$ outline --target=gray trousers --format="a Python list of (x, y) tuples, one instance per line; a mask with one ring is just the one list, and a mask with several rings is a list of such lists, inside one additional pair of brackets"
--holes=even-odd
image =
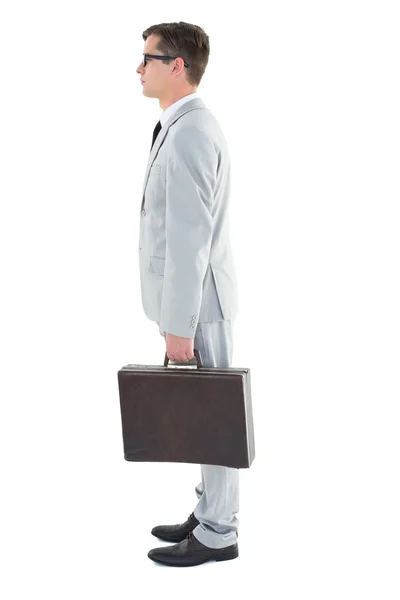
[[(193, 531), (194, 536), (204, 545), (213, 548), (223, 548), (236, 543), (239, 522), (235, 514), (239, 511), (239, 470), (235, 468), (212, 465), (201, 465), (201, 482), (195, 487), (196, 494), (199, 499), (193, 512), (200, 524)], [(199, 323), (196, 330), (194, 341), (194, 348), (198, 350), (204, 367), (231, 367), (233, 347), (233, 323), (228, 320), (208, 323)]]

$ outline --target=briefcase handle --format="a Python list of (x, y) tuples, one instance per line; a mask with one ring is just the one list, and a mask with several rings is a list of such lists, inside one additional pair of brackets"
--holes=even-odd
[[(174, 365), (177, 365), (188, 366), (197, 364), (197, 368), (201, 368), (203, 367), (200, 354), (198, 350), (194, 348), (194, 352), (195, 358), (187, 362), (174, 362)], [(169, 359), (166, 351), (165, 355), (164, 366), (167, 367), (169, 363)]]

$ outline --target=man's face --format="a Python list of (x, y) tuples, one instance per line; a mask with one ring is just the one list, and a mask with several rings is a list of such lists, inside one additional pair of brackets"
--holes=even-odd
[[(140, 75), (143, 88), (143, 92), (145, 96), (153, 98), (161, 98), (171, 82), (171, 72), (173, 65), (172, 60), (170, 64), (164, 64), (161, 60), (148, 58), (145, 67), (142, 61), (136, 71)], [(163, 55), (157, 48), (157, 44), (159, 40), (159, 35), (151, 34), (145, 42), (144, 51), (145, 54)]]

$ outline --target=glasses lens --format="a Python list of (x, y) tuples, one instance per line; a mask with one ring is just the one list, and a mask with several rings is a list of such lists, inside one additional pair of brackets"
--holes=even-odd
[(146, 59), (146, 55), (143, 55), (143, 66), (146, 66), (146, 61), (147, 63)]

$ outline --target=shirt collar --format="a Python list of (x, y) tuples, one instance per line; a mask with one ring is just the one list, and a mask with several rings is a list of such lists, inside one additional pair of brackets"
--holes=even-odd
[(180, 107), (187, 102), (195, 98), (199, 98), (199, 94), (196, 91), (178, 100), (168, 107), (162, 114), (160, 118), (160, 121), (162, 128), (165, 124), (176, 111)]

